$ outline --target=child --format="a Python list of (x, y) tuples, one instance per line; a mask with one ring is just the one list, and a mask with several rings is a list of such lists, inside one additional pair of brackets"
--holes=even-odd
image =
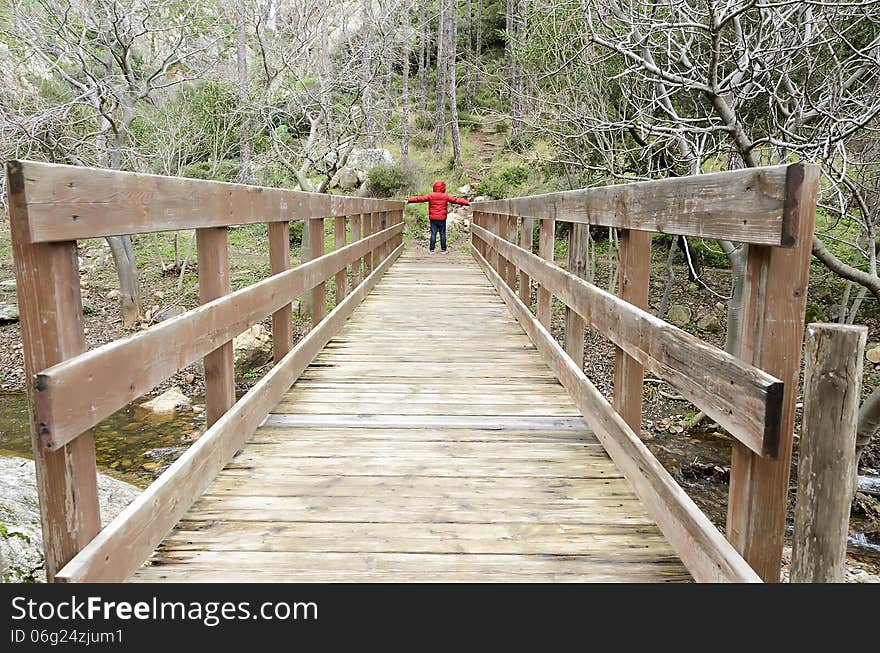
[(437, 233), (440, 233), (441, 249), (443, 254), (447, 254), (446, 225), (448, 203), (468, 206), (469, 202), (464, 199), (445, 194), (446, 186), (444, 181), (438, 179), (433, 186), (433, 192), (427, 195), (408, 198), (408, 203), (428, 202), (429, 206), (430, 238), (430, 253), (434, 254)]

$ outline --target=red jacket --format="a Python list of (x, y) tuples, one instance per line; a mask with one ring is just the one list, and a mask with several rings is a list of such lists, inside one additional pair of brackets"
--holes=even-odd
[(436, 181), (433, 186), (433, 192), (427, 195), (410, 197), (408, 203), (428, 202), (429, 206), (429, 220), (445, 221), (447, 217), (448, 203), (452, 203), (460, 205), (470, 205), (467, 200), (449, 195), (445, 193), (446, 187), (444, 181)]

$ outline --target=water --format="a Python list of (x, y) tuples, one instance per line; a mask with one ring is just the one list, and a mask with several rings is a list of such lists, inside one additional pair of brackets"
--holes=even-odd
[[(205, 430), (205, 414), (199, 409), (204, 402), (202, 398), (195, 398), (196, 410), (176, 413), (171, 419), (151, 415), (139, 408), (140, 402), (136, 402), (110, 416), (94, 428), (97, 468), (102, 472), (143, 488), (148, 485)], [(33, 458), (29, 424), (27, 399), (25, 393), (0, 392), (0, 454)]]

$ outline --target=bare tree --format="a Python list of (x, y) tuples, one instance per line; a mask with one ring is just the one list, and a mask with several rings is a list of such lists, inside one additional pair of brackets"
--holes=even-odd
[[(69, 0), (11, 0), (8, 20), (0, 32), (12, 42), (23, 66), (40, 69), (43, 75), (64, 86), (64, 98), (49, 113), (69, 112), (80, 116), (88, 124), (76, 138), (57, 138), (50, 133), (30, 131), (27, 138), (40, 139), (44, 133), (48, 139), (44, 146), (54, 160), (119, 169), (127, 167), (131, 159), (130, 135), (137, 108), (150, 103), (165, 89), (198, 76), (208, 59), (205, 55), (214, 48), (217, 39), (212, 35), (213, 7), (200, 0), (186, 4), (177, 0), (96, 0), (87, 4)], [(129, 236), (107, 237), (119, 280), (123, 325), (130, 325), (142, 318), (140, 288), (132, 242)]]
[[(245, 0), (237, 0), (236, 9), (236, 31), (237, 35), (236, 46), (239, 100), (242, 107), (247, 107), (249, 99), (249, 90), (247, 32), (247, 27), (245, 5)], [(239, 129), (240, 164), (238, 177), (239, 183), (249, 183), (251, 175), (250, 166), (251, 153), (249, 119), (242, 120)]]
[(401, 164), (405, 166), (408, 164), (409, 130), (409, 114), (410, 104), (409, 89), (411, 34), (410, 17), (411, 5), (409, 0), (404, 1), (400, 14), (400, 30), (403, 45), (401, 54), (402, 78), (401, 108), (402, 112), (401, 123)]

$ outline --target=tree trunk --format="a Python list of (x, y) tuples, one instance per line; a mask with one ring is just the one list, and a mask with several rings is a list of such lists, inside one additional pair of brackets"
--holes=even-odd
[(741, 244), (738, 248), (728, 241), (718, 241), (731, 264), (731, 298), (728, 304), (725, 346), (725, 351), (739, 358), (741, 347), (743, 322), (746, 262), (748, 258), (748, 248), (747, 244)]
[(401, 101), (402, 107), (401, 130), (401, 165), (406, 166), (408, 162), (409, 122), (409, 72), (410, 64), (409, 60), (410, 54), (410, 7), (408, 2), (404, 4), (401, 13), (401, 31), (403, 39), (402, 58), (402, 86)]
[(440, 15), (438, 29), (437, 48), (435, 106), (435, 136), (434, 155), (441, 155), (445, 147), (446, 135), (446, 116), (445, 112), (447, 99), (447, 43), (446, 34), (449, 10), (447, 0), (440, 0)]
[(242, 121), (239, 130), (240, 165), (238, 179), (239, 183), (250, 183), (250, 161), (251, 157), (249, 125), (247, 105), (249, 100), (248, 93), (248, 75), (245, 0), (237, 0), (237, 63), (239, 102), (245, 117)]
[(446, 51), (448, 71), (447, 83), (448, 87), (447, 93), (450, 115), (451, 136), (453, 151), (453, 166), (458, 169), (462, 164), (461, 141), (457, 108), (456, 75), (457, 33), (457, 25), (458, 13), (454, 2), (450, 0), (447, 8), (448, 18), (447, 38), (448, 38)]
[(473, 107), (473, 80), (475, 73), (475, 68), (476, 58), (474, 54), (473, 43), (473, 39), (472, 0), (466, 0), (466, 5), (465, 14), (466, 48), (465, 59), (467, 64), (466, 69), (465, 100), (465, 107), (468, 111), (472, 111)]
[(141, 295), (136, 266), (136, 261), (130, 236), (109, 236), (105, 238), (110, 247), (119, 281), (122, 322), (124, 327), (130, 327), (142, 317)]
[(375, 144), (375, 117), (373, 113), (372, 82), (372, 30), (370, 24), (370, 0), (363, 0), (362, 18), (363, 22), (361, 31), (362, 47), (362, 104), (364, 115), (364, 142), (366, 148), (373, 148)]
[(419, 109), (420, 113), (424, 115), (427, 111), (428, 79), (428, 55), (429, 47), (428, 43), (429, 39), (428, 18), (428, 0), (418, 0), (419, 4), (419, 68), (418, 73), (419, 77), (420, 89)]

